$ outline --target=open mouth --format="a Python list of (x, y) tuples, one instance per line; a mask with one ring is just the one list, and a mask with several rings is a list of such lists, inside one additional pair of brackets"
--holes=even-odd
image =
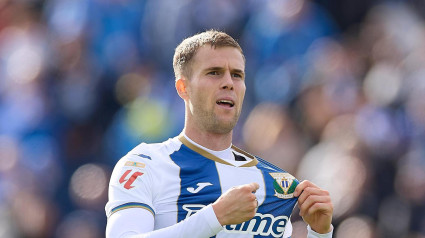
[(216, 103), (219, 105), (223, 106), (232, 107), (234, 106), (234, 102), (230, 100), (218, 100)]

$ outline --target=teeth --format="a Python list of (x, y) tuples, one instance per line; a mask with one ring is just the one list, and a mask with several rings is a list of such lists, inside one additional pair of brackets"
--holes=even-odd
[(226, 103), (231, 105), (232, 107), (234, 104), (232, 101), (228, 100), (219, 100), (218, 103)]

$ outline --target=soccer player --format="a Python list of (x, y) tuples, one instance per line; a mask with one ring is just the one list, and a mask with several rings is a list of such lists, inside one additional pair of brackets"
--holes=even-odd
[(173, 63), (176, 80), (175, 84), (178, 95), (185, 101), (185, 125), (181, 134), (164, 142), (155, 144), (141, 144), (132, 150), (118, 162), (112, 174), (109, 189), (109, 200), (105, 208), (108, 218), (106, 237), (124, 237), (128, 238), (155, 237), (165, 238), (170, 237), (217, 237), (229, 238), (238, 237), (290, 237), (292, 232), (290, 217), (294, 207), (298, 203), (300, 214), (308, 225), (308, 237), (331, 237), (333, 229), (331, 224), (333, 208), (329, 193), (308, 181), (301, 182), (283, 170), (232, 145), (232, 132), (241, 112), (245, 91), (245, 60), (242, 50), (237, 42), (224, 32), (210, 30), (185, 39), (176, 49)]

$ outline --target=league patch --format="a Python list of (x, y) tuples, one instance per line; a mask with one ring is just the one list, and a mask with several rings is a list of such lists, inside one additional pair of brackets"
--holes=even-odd
[(131, 161), (127, 161), (124, 165), (125, 166), (132, 166), (141, 168), (145, 168), (146, 165), (144, 163)]
[(124, 187), (125, 188), (128, 190), (132, 188), (134, 188), (134, 186), (132, 186), (133, 182), (140, 176), (144, 175), (143, 174), (142, 172), (134, 172), (133, 174), (131, 169), (124, 172), (124, 173), (119, 180), (119, 183), (122, 184), (125, 182)]
[(274, 195), (279, 198), (285, 199), (289, 199), (294, 197), (293, 193), (294, 193), (296, 187), (299, 183), (299, 182), (295, 177), (288, 173), (268, 173), (274, 178), (273, 185), (275, 191)]

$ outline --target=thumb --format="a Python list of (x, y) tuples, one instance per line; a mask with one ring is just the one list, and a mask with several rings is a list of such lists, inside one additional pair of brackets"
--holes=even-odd
[(252, 192), (255, 193), (259, 188), (259, 184), (254, 182), (250, 184), (252, 189)]

